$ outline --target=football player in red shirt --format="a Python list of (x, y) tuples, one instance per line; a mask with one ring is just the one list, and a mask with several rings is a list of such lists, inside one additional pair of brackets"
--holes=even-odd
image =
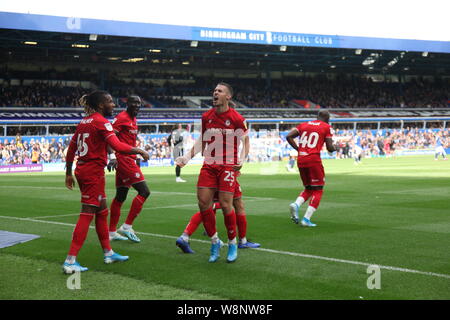
[[(150, 192), (144, 177), (139, 167), (136, 163), (136, 155), (116, 153), (118, 154), (111, 153), (108, 165), (108, 170), (116, 169), (116, 195), (111, 204), (110, 208), (111, 214), (110, 219), (109, 230), (110, 240), (130, 240), (137, 243), (141, 241), (136, 235), (132, 227), (134, 221), (141, 211), (144, 203), (149, 196)], [(141, 99), (137, 96), (130, 96), (127, 100), (127, 109), (118, 114), (112, 122), (113, 128), (120, 141), (131, 146), (136, 146), (138, 130), (136, 118), (141, 105)], [(121, 207), (127, 196), (130, 186), (132, 186), (138, 193), (134, 199), (131, 206), (125, 223), (116, 231), (121, 212)]]
[[(297, 225), (299, 221), (298, 214), (299, 207), (310, 198), (309, 206), (301, 222), (302, 226), (313, 227), (317, 226), (310, 221), (312, 215), (318, 207), (323, 193), (323, 188), (325, 184), (325, 174), (320, 155), (324, 142), (329, 153), (337, 150), (333, 144), (331, 126), (328, 124), (330, 116), (329, 112), (325, 110), (320, 110), (316, 121), (310, 121), (299, 124), (297, 127), (290, 131), (286, 138), (288, 142), (298, 153), (297, 163), (299, 170), (301, 179), (305, 188), (300, 194), (295, 202), (290, 205), (291, 218)], [(300, 135), (299, 146), (295, 140)]]
[(149, 158), (148, 153), (142, 150), (120, 142), (114, 132), (111, 124), (104, 116), (111, 116), (115, 105), (110, 94), (104, 91), (96, 91), (84, 96), (80, 99), (80, 105), (84, 106), (86, 115), (77, 126), (76, 131), (71, 140), (66, 157), (66, 173), (65, 184), (68, 189), (72, 190), (75, 184), (72, 172), (72, 167), (75, 155), (77, 152), (78, 158), (75, 174), (81, 193), (81, 213), (72, 236), (72, 241), (68, 255), (63, 265), (63, 272), (68, 274), (89, 270), (76, 262), (76, 257), (86, 238), (90, 223), (95, 215), (95, 222), (97, 234), (104, 252), (104, 263), (129, 260), (127, 256), (122, 256), (116, 253), (111, 249), (108, 231), (107, 217), (108, 213), (106, 202), (104, 169), (107, 161), (107, 144), (119, 152), (129, 154), (140, 154), (145, 159)]
[[(249, 150), (249, 142), (245, 120), (235, 109), (229, 106), (234, 91), (229, 84), (222, 82), (215, 87), (213, 94), (213, 107), (202, 115), (202, 128), (200, 137), (189, 152), (185, 155), (176, 159), (176, 163), (182, 167), (194, 156), (201, 151), (205, 159), (199, 175), (197, 186), (197, 193), (198, 203), (205, 229), (212, 242), (209, 262), (216, 262), (220, 256), (220, 242), (216, 230), (216, 220), (212, 206), (215, 192), (219, 191), (219, 200), (223, 213), (229, 241), (227, 258), (227, 262), (234, 262), (237, 258), (236, 223), (236, 216), (233, 206), (233, 197), (236, 185), (236, 174), (241, 168)], [(244, 144), (241, 153), (238, 154), (240, 142)]]

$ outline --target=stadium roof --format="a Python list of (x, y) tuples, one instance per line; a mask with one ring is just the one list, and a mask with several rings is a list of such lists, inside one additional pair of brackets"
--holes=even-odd
[(188, 71), (201, 70), (243, 70), (259, 72), (272, 71), (321, 72), (330, 73), (431, 75), (450, 76), (450, 54), (440, 53), (394, 51), (382, 50), (363, 50), (309, 47), (283, 47), (271, 45), (258, 45), (216, 42), (194, 42), (182, 40), (173, 40), (66, 33), (44, 32), (7, 29), (0, 29), (0, 58), (2, 62), (49, 62), (70, 63), (85, 62), (125, 64), (126, 61), (157, 68), (162, 67)]

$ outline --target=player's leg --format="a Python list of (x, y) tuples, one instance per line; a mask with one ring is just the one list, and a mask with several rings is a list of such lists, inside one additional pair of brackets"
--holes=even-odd
[(88, 233), (90, 224), (98, 210), (99, 202), (96, 186), (98, 182), (97, 179), (92, 179), (92, 174), (88, 168), (79, 166), (75, 169), (75, 175), (81, 194), (81, 210), (80, 215), (73, 232), (69, 251), (63, 266), (63, 273), (70, 274), (74, 272), (80, 272), (87, 271), (89, 268), (82, 267), (76, 260), (78, 253), (83, 245)]
[(220, 172), (218, 176), (219, 189), (219, 202), (224, 216), (224, 220), (227, 231), (228, 243), (228, 247), (227, 262), (232, 262), (236, 261), (238, 253), (237, 250), (237, 238), (236, 214), (233, 205), (233, 199), (236, 192), (236, 188), (238, 187), (237, 177), (240, 173), (237, 171), (235, 171), (233, 167), (221, 167)]
[(312, 195), (310, 200), (309, 205), (303, 218), (301, 223), (303, 226), (313, 227), (317, 225), (311, 222), (311, 218), (313, 214), (319, 206), (323, 193), (323, 189), (325, 182), (325, 174), (324, 169), (322, 164), (318, 164), (310, 168), (310, 174), (311, 180), (309, 189), (311, 190)]
[(191, 249), (190, 245), (189, 240), (190, 242), (190, 236), (197, 230), (198, 226), (202, 223), (202, 218), (200, 210), (191, 217), (189, 222), (186, 226), (183, 232), (180, 237), (176, 240), (176, 246), (177, 246), (185, 253), (196, 253)]
[(104, 262), (108, 264), (110, 263), (124, 261), (128, 260), (130, 258), (127, 256), (123, 256), (113, 251), (110, 244), (109, 232), (107, 219), (108, 215), (108, 210), (106, 202), (106, 196), (104, 196), (100, 203), (100, 205), (97, 210), (95, 217), (95, 223), (96, 231), (104, 253)]
[(237, 257), (237, 245), (236, 232), (237, 228), (236, 223), (236, 214), (233, 207), (233, 197), (234, 193), (225, 191), (219, 191), (219, 202), (221, 206), (224, 217), (224, 221), (227, 232), (228, 241), (228, 245), (227, 262), (232, 262), (236, 261)]
[(440, 148), (440, 153), (443, 159), (446, 160), (447, 160), (447, 156), (446, 158), (447, 155), (445, 150), (443, 146), (441, 147)]
[(134, 242), (139, 242), (141, 241), (136, 235), (132, 227), (134, 221), (141, 211), (144, 204), (147, 199), (150, 195), (150, 191), (146, 182), (142, 181), (132, 185), (133, 187), (138, 193), (135, 198), (134, 198), (127, 217), (125, 222), (120, 228), (118, 232)]
[[(176, 176), (176, 182), (181, 182), (183, 183), (187, 181), (183, 179), (181, 177), (181, 167), (177, 165), (176, 166), (175, 170)], [(183, 156), (183, 149), (181, 148), (174, 148), (174, 159), (179, 158), (177, 157)]]
[[(121, 208), (127, 197), (128, 191), (129, 191), (129, 187), (124, 186), (116, 187), (116, 194), (111, 204), (110, 211), (110, 215), (109, 232), (110, 240), (127, 240), (127, 238), (117, 233), (117, 226), (120, 218), (121, 212)], [(117, 172), (116, 175), (117, 177)]]
[[(191, 217), (183, 232), (180, 236), (176, 241), (176, 245), (185, 253), (195, 253), (191, 248), (189, 243), (191, 235), (195, 233), (202, 221), (202, 216), (200, 210)], [(213, 204), (212, 209), (215, 215), (217, 209), (220, 209), (220, 205), (218, 202)], [(207, 235), (206, 230), (204, 234)]]
[(214, 195), (216, 189), (207, 188), (203, 188), (199, 187), (197, 190), (197, 194), (199, 207), (203, 223), (208, 236), (211, 238), (211, 245), (209, 262), (215, 262), (219, 259), (220, 255), (221, 242), (218, 236), (216, 228), (216, 216), (212, 207), (212, 203)]
[(299, 195), (295, 201), (295, 202), (291, 203), (290, 206), (291, 219), (294, 223), (298, 224), (299, 220), (298, 212), (302, 204), (308, 200), (311, 197), (312, 193), (310, 189), (309, 190), (310, 178), (310, 172), (309, 168), (299, 167), (299, 174), (303, 184), (305, 188)]
[(236, 221), (239, 239), (238, 248), (256, 248), (260, 247), (260, 243), (255, 243), (247, 240), (246, 236), (247, 228), (247, 222), (245, 210), (244, 203), (241, 197), (233, 199), (233, 206), (235, 210), (236, 214)]
[(65, 261), (63, 265), (63, 273), (70, 274), (76, 272), (83, 272), (89, 269), (81, 266), (76, 259), (78, 254), (80, 250), (83, 245), (88, 233), (90, 224), (94, 217), (97, 210), (97, 207), (90, 205), (82, 204), (81, 212), (78, 220), (72, 234), (72, 239), (69, 251)]

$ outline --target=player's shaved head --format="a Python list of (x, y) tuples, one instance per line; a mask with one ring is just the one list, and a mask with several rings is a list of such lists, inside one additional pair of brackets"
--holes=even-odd
[(318, 113), (317, 119), (322, 121), (328, 123), (330, 118), (330, 113), (326, 110), (320, 110)]
[(127, 103), (128, 101), (133, 102), (140, 102), (141, 100), (139, 96), (135, 95), (130, 95), (127, 99)]
[(234, 91), (233, 93), (233, 89), (230, 84), (224, 82), (220, 82), (220, 83), (217, 84), (220, 85), (221, 85), (226, 87), (231, 97), (232, 95), (233, 97)]

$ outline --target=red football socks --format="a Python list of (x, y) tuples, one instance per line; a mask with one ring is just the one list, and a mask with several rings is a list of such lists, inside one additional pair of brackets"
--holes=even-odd
[(72, 236), (72, 240), (70, 248), (68, 255), (73, 256), (77, 256), (79, 251), (81, 248), (87, 236), (89, 230), (89, 226), (94, 216), (94, 213), (80, 213), (80, 216), (78, 220)]
[(133, 200), (130, 210), (125, 223), (129, 225), (132, 225), (134, 220), (138, 216), (142, 209), (143, 205), (146, 200), (146, 198), (138, 194)]
[(109, 237), (107, 218), (108, 214), (108, 209), (106, 208), (95, 215), (96, 233), (97, 231), (98, 238), (104, 251), (110, 251), (111, 249)]
[(189, 222), (184, 231), (184, 233), (185, 233), (190, 236), (195, 232), (202, 221), (202, 216), (200, 211), (199, 211), (192, 216)]
[(205, 211), (201, 211), (202, 221), (204, 225), (206, 231), (209, 237), (212, 237), (215, 233), (216, 235), (216, 217), (214, 212), (211, 207)]
[(121, 207), (123, 203), (118, 201), (114, 198), (111, 204), (110, 209), (110, 216), (109, 231), (111, 232), (115, 232), (120, 218), (121, 211)]
[(222, 209), (221, 208), (220, 202), (215, 202), (214, 205), (214, 210)]
[(305, 189), (304, 191), (300, 193), (299, 197), (302, 197), (305, 201), (305, 202), (310, 198), (314, 191), (315, 190), (311, 190)]
[(236, 215), (233, 209), (229, 214), (224, 215), (224, 221), (227, 231), (227, 235), (229, 240), (233, 240), (236, 236)]
[(239, 238), (241, 239), (246, 237), (247, 225), (247, 221), (245, 212), (241, 212), (237, 214), (236, 215), (236, 221), (238, 230)]
[(320, 203), (322, 197), (323, 191), (324, 190), (312, 190), (312, 197), (310, 201), (309, 205), (317, 209)]

